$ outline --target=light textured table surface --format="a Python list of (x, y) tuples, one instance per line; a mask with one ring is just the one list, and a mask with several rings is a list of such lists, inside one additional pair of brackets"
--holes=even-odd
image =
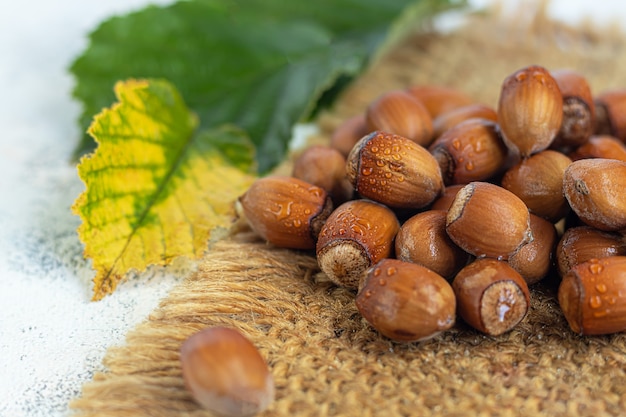
[[(108, 347), (123, 343), (125, 334), (150, 313), (180, 278), (167, 273), (153, 272), (122, 284), (116, 293), (99, 302), (90, 302), (92, 273), (89, 264), (82, 257), (82, 246), (75, 233), (80, 220), (71, 214), (70, 206), (83, 189), (69, 158), (81, 132), (76, 123), (81, 108), (71, 97), (74, 80), (66, 69), (87, 44), (86, 35), (103, 19), (114, 14), (126, 12), (150, 3), (144, 0), (61, 0), (57, 1), (27, 0), (23, 1), (3, 1), (0, 7), (0, 184), (0, 416), (62, 416), (68, 414), (67, 403), (80, 393), (81, 385), (102, 368), (101, 361)], [(599, 22), (624, 16), (626, 12), (621, 1), (553, 1), (550, 10), (556, 15), (576, 21), (592, 15)], [(489, 0), (475, 0), (476, 5), (489, 4)], [(160, 0), (150, 2), (164, 4), (171, 1)]]

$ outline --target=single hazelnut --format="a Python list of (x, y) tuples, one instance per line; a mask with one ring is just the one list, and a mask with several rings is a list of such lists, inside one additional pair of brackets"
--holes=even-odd
[(460, 123), (446, 131), (430, 145), (429, 150), (439, 164), (445, 184), (466, 184), (470, 182), (487, 180), (495, 175), (502, 169), (507, 157), (507, 148), (502, 139), (497, 126), (495, 122), (486, 119), (474, 118)]
[(367, 124), (370, 131), (384, 131), (393, 133), (407, 138), (423, 146), (427, 146), (433, 140), (433, 131), (432, 118), (422, 103), (417, 99), (405, 91), (399, 90), (394, 90), (385, 93), (376, 98), (367, 108), (365, 114)]
[(595, 131), (595, 107), (590, 87), (585, 77), (581, 74), (575, 71), (568, 69), (555, 70), (550, 73), (557, 83), (563, 98), (563, 120), (560, 129), (551, 146), (557, 148), (569, 148), (579, 146), (587, 141)]
[(589, 138), (588, 141), (583, 144), (568, 154), (571, 160), (594, 158), (618, 159), (616, 160), (626, 161), (626, 144), (613, 136), (607, 135), (597, 135)]
[(589, 226), (578, 226), (568, 228), (561, 237), (556, 248), (556, 261), (559, 273), (561, 277), (565, 276), (571, 268), (579, 264), (593, 259), (597, 259), (612, 256), (626, 255), (626, 240), (619, 233), (602, 231)]
[(345, 157), (337, 150), (329, 146), (319, 145), (313, 145), (306, 148), (294, 161), (292, 172), (292, 176), (314, 185), (321, 187), (328, 192), (333, 201), (333, 204), (336, 206), (352, 198), (354, 190), (351, 184), (347, 178), (345, 169), (346, 161)]
[(313, 249), (320, 230), (333, 208), (332, 201), (324, 189), (293, 177), (277, 176), (270, 176), (256, 180), (250, 187), (238, 200), (240, 215), (244, 217), (252, 229), (261, 237), (275, 246), (296, 249)]
[(408, 88), (407, 92), (422, 102), (430, 114), (433, 119), (444, 113), (459, 107), (467, 106), (475, 102), (472, 98), (465, 93), (457, 89), (448, 86), (432, 85), (416, 85)]
[(275, 391), (273, 378), (264, 359), (254, 345), (238, 331), (232, 328), (218, 326), (205, 329), (192, 335), (182, 344), (180, 355), (184, 383), (194, 398), (202, 407), (221, 416), (240, 417), (251, 416), (265, 410), (274, 400)]
[(517, 164), (507, 170), (501, 180), (501, 186), (517, 195), (527, 206), (531, 212), (554, 223), (564, 217), (569, 210), (569, 205), (562, 192), (564, 171), (572, 163), (571, 159), (559, 152), (552, 150), (544, 150), (524, 159)]
[(484, 333), (493, 336), (498, 336), (514, 328), (526, 315), (530, 306), (530, 297), (528, 287), (521, 275), (505, 262), (490, 258), (481, 258), (475, 260), (460, 271), (455, 278), (452, 285), (457, 301), (457, 313), (467, 324)]
[(354, 147), (347, 159), (346, 169), (348, 178), (358, 194), (365, 198), (371, 199), (382, 203), (392, 208), (413, 209), (423, 208), (433, 202), (439, 195), (444, 187), (440, 169), (434, 157), (423, 147), (408, 139), (401, 136), (385, 132), (376, 131), (361, 139)]
[(316, 248), (317, 260), (321, 270), (326, 274), (331, 281), (338, 285), (352, 289), (357, 289), (363, 272), (373, 264), (384, 258), (392, 256), (395, 236), (399, 229), (400, 225), (394, 212), (382, 204), (367, 200), (361, 199), (349, 201), (341, 205), (334, 210), (322, 228), (319, 237)]
[(626, 184), (626, 162), (610, 159), (594, 158), (575, 161), (565, 170), (563, 182), (563, 191), (572, 209), (581, 220), (586, 224), (604, 231), (618, 231), (626, 228)]
[(446, 223), (446, 230), (452, 241), (467, 252), (477, 257), (482, 257), (486, 256), (506, 260), (522, 246), (532, 241), (532, 233), (530, 227), (530, 216), (526, 205), (514, 194), (499, 186), (484, 182), (473, 182), (464, 186), (457, 194), (447, 214)]
[(582, 335), (596, 335), (616, 333), (626, 330), (626, 256), (614, 256), (600, 259), (593, 259), (575, 266), (563, 277), (558, 290), (558, 298), (559, 304), (572, 331)]
[(521, 246), (519, 250), (509, 257), (508, 262), (525, 280), (528, 285), (535, 284), (547, 276), (550, 271), (553, 264), (553, 256), (558, 240), (557, 231), (553, 223), (538, 216), (531, 213), (530, 218), (530, 226), (533, 237), (533, 241)]
[(473, 118), (478, 118), (497, 122), (497, 114), (494, 108), (479, 103), (472, 104), (452, 109), (441, 114), (433, 120), (434, 138), (437, 138), (447, 130), (464, 121)]
[(469, 262), (471, 256), (456, 245), (449, 237), (445, 229), (446, 217), (446, 211), (438, 210), (430, 210), (416, 214), (403, 223), (395, 239), (395, 250), (396, 258), (403, 261), (419, 264), (428, 268), (450, 281), (458, 271)]
[(453, 184), (445, 187), (442, 193), (433, 203), (430, 207), (431, 210), (442, 210), (447, 212), (452, 204), (456, 195), (466, 184)]
[(626, 89), (611, 89), (603, 92), (595, 97), (596, 116), (597, 120), (596, 129), (596, 134), (605, 134), (613, 136), (626, 143)]
[(358, 114), (347, 119), (340, 124), (332, 133), (330, 140), (330, 146), (338, 150), (346, 158), (354, 146), (361, 138), (370, 132), (367, 125), (364, 114)]
[(356, 306), (361, 315), (378, 331), (385, 336), (395, 341), (406, 342), (422, 341), (431, 338), (452, 327), (455, 321), (456, 300), (450, 284), (441, 276), (423, 266), (394, 259), (383, 259), (366, 272), (356, 298)]
[(505, 78), (503, 82), (498, 104), (498, 121), (506, 143), (510, 146), (518, 150), (522, 157), (526, 157), (549, 147), (561, 127), (563, 116), (563, 99), (557, 83), (545, 68), (538, 66), (530, 66), (521, 69)]

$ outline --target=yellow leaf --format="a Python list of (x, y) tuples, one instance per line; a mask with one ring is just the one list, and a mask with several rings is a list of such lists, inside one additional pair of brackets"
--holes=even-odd
[(150, 264), (165, 265), (180, 256), (195, 258), (205, 253), (212, 230), (229, 225), (233, 217), (233, 201), (247, 189), (254, 178), (253, 147), (241, 131), (229, 126), (197, 134), (198, 121), (172, 85), (165, 81), (149, 80), (130, 80), (116, 83), (115, 90), (118, 102), (95, 117), (89, 131), (99, 145), (94, 153), (81, 159), (77, 170), (87, 189), (74, 202), (73, 211), (83, 219), (78, 233), (85, 246), (85, 256), (92, 259), (95, 271), (93, 299), (97, 300), (114, 291), (119, 281), (132, 271), (144, 271)]

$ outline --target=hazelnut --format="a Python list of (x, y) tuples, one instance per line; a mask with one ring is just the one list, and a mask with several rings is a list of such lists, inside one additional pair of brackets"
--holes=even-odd
[(530, 66), (519, 70), (505, 78), (503, 82), (498, 104), (498, 122), (501, 128), (505, 141), (510, 146), (518, 150), (522, 157), (526, 157), (549, 147), (561, 127), (563, 116), (563, 99), (557, 83), (545, 68), (538, 66)]
[(456, 195), (466, 184), (453, 184), (445, 187), (441, 195), (435, 200), (431, 206), (431, 210), (439, 210), (448, 211)]
[(335, 206), (340, 204), (352, 198), (353, 188), (348, 179), (347, 179), (345, 167), (346, 163), (345, 157), (337, 150), (331, 147), (322, 145), (312, 145), (304, 150), (295, 160), (292, 171), (292, 176), (314, 185), (321, 187), (329, 193)]
[(447, 214), (446, 223), (446, 230), (453, 242), (466, 251), (477, 257), (486, 256), (505, 260), (522, 246), (532, 240), (529, 211), (526, 206), (517, 196), (503, 188), (493, 184), (484, 182), (472, 182), (461, 189), (457, 194)]
[(585, 77), (576, 71), (565, 69), (553, 71), (550, 73), (557, 83), (563, 98), (563, 119), (562, 124), (558, 133), (551, 146), (557, 148), (566, 147), (564, 148), (576, 147), (586, 142), (593, 133), (595, 128), (595, 107), (590, 87)]
[(394, 90), (383, 94), (370, 103), (366, 110), (365, 116), (368, 127), (371, 132), (376, 130), (390, 132), (407, 138), (423, 146), (427, 146), (431, 141), (433, 137), (433, 129), (432, 120), (430, 115), (422, 103), (407, 92), (399, 90)]
[(437, 138), (447, 130), (464, 121), (473, 118), (479, 118), (496, 122), (497, 120), (497, 113), (492, 107), (479, 103), (475, 103), (466, 106), (455, 108), (440, 114), (438, 117), (433, 120), (434, 138)]
[(556, 260), (560, 276), (562, 277), (566, 275), (572, 267), (595, 258), (602, 258), (610, 256), (626, 255), (626, 240), (618, 233), (602, 231), (588, 226), (569, 227), (563, 234), (557, 245), (556, 252)]
[(195, 400), (204, 408), (222, 416), (242, 417), (256, 414), (266, 409), (274, 399), (274, 384), (272, 376), (264, 359), (254, 345), (237, 330), (226, 327), (211, 327), (198, 332), (189, 337), (182, 345), (180, 355), (183, 376), (185, 384)]
[(403, 223), (395, 239), (395, 251), (397, 259), (407, 262), (417, 263), (430, 269), (447, 279), (451, 280), (458, 271), (470, 261), (470, 255), (454, 244), (447, 234), (445, 229), (446, 217), (446, 212), (441, 210), (431, 210), (416, 214)]
[(525, 280), (528, 286), (538, 282), (547, 276), (551, 269), (552, 265), (553, 255), (558, 240), (557, 231), (553, 223), (538, 216), (531, 213), (530, 218), (530, 226), (533, 237), (533, 241), (524, 245), (515, 253), (509, 257), (508, 262)]
[(562, 192), (563, 186), (563, 178), (565, 170), (572, 162), (568, 157), (559, 152), (552, 150), (545, 150), (526, 158), (507, 170), (501, 181), (501, 186), (517, 195), (527, 206), (531, 212), (552, 222), (556, 222), (565, 216), (570, 208)]
[(316, 247), (317, 260), (320, 268), (335, 284), (356, 290), (363, 272), (373, 264), (384, 258), (392, 256), (394, 238), (399, 229), (400, 225), (394, 212), (382, 204), (367, 200), (351, 200), (336, 208), (322, 227)]
[(596, 129), (596, 134), (605, 134), (613, 136), (626, 143), (626, 89), (614, 89), (605, 91), (598, 95), (594, 101), (596, 109), (596, 116), (597, 120)]
[(344, 157), (347, 157), (354, 145), (364, 136), (370, 132), (367, 126), (364, 114), (358, 114), (347, 119), (340, 124), (333, 132), (330, 139), (330, 146), (341, 152)]
[(457, 89), (445, 86), (433, 85), (417, 85), (408, 87), (407, 92), (419, 100), (426, 108), (433, 119), (444, 113), (459, 107), (467, 106), (474, 103), (473, 99), (463, 92)]
[(434, 157), (423, 147), (408, 139), (398, 135), (377, 131), (362, 138), (355, 146), (348, 157), (346, 167), (348, 178), (358, 194), (366, 198), (380, 202), (392, 208), (418, 209), (427, 206), (438, 197), (443, 188), (443, 182), (438, 164)]
[(521, 275), (505, 262), (490, 258), (481, 258), (474, 261), (462, 269), (455, 278), (452, 285), (457, 301), (457, 313), (468, 324), (474, 328), (488, 335), (498, 336), (514, 328), (526, 315), (530, 306), (530, 297), (528, 287)]
[(566, 319), (572, 331), (584, 335), (596, 335), (616, 333), (626, 330), (626, 256), (614, 256), (600, 259), (593, 259), (575, 266), (563, 277), (558, 290), (558, 301)]
[(501, 170), (507, 158), (507, 148), (500, 135), (499, 130), (495, 122), (484, 119), (474, 118), (462, 122), (451, 128), (444, 133), (430, 145), (429, 150), (438, 162), (442, 173), (445, 184), (466, 184), (473, 181), (480, 181), (489, 179)]
[(586, 224), (601, 230), (610, 231), (622, 230), (626, 228), (626, 184), (626, 162), (611, 159), (595, 158), (575, 161), (565, 170), (563, 182), (563, 191), (572, 209), (580, 219)]
[(456, 302), (451, 286), (444, 278), (423, 266), (394, 259), (383, 259), (367, 271), (356, 298), (356, 306), (361, 315), (378, 331), (385, 336), (395, 341), (406, 342), (422, 341), (431, 338), (452, 327), (455, 321)]
[(271, 176), (256, 180), (250, 187), (238, 200), (238, 208), (240, 213), (247, 221), (250, 226), (257, 234), (270, 243), (280, 247), (296, 249), (313, 249), (320, 230), (332, 210), (332, 202), (326, 191), (319, 187), (293, 177)]
[(626, 144), (613, 136), (607, 135), (597, 135), (589, 138), (587, 142), (577, 148), (568, 155), (570, 159), (575, 160), (593, 158), (600, 158), (615, 159), (623, 161), (626, 161)]

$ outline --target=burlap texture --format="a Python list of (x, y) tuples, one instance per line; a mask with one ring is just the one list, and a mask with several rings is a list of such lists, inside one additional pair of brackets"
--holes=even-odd
[[(404, 344), (391, 342), (374, 331), (359, 315), (354, 304), (354, 294), (329, 283), (318, 269), (313, 253), (272, 248), (244, 229), (213, 245), (195, 274), (171, 292), (147, 321), (128, 334), (126, 344), (109, 350), (104, 363), (108, 370), (95, 376), (72, 405), (76, 416), (191, 416), (210, 415), (195, 405), (183, 385), (179, 363), (179, 346), (191, 334), (209, 325), (226, 325), (238, 328), (256, 344), (270, 365), (277, 387), (276, 402), (262, 415), (421, 416), (626, 416), (626, 334), (584, 338), (570, 332), (555, 300), (555, 277), (532, 288), (531, 312), (515, 330), (496, 338), (482, 335), (460, 322), (451, 330), (428, 342)], [(534, 10), (513, 20), (493, 14), (476, 15), (469, 25), (448, 34), (419, 32), (376, 61), (343, 95), (333, 109), (319, 116), (322, 135), (313, 140), (325, 141), (334, 127), (348, 116), (361, 112), (369, 101), (383, 91), (413, 84), (441, 84), (460, 88), (484, 103), (495, 105), (503, 78), (514, 70), (530, 64), (539, 64), (551, 69), (570, 67), (585, 73), (594, 91), (626, 85), (624, 39), (614, 31), (566, 27), (547, 20), (542, 10)]]

